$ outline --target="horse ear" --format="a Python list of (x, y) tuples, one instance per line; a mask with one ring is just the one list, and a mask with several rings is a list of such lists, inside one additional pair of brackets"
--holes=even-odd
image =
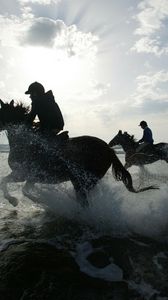
[(122, 130), (119, 130), (118, 134), (122, 134)]
[(2, 108), (4, 106), (4, 102), (0, 99), (0, 104)]
[(11, 106), (13, 107), (14, 105), (14, 100), (11, 100), (10, 105)]

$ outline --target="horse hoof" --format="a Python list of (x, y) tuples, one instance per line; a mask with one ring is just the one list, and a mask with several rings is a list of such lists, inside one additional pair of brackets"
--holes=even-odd
[(39, 202), (39, 197), (37, 196), (35, 196), (28, 191), (27, 189), (23, 188), (22, 191), (23, 195), (29, 199), (36, 203)]
[(87, 197), (84, 197), (80, 195), (77, 195), (77, 200), (79, 204), (80, 204), (82, 208), (87, 208), (89, 205), (89, 201), (88, 203)]

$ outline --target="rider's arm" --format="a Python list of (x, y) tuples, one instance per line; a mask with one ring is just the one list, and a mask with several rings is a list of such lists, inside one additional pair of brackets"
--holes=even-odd
[(32, 103), (32, 108), (30, 112), (27, 117), (26, 122), (30, 124), (32, 124), (35, 118), (37, 113), (36, 110), (36, 105), (35, 107), (34, 103)]
[(144, 137), (143, 137), (137, 142), (139, 143), (143, 143), (144, 141)]
[(144, 133), (143, 131), (143, 137), (137, 142), (140, 143), (144, 142), (145, 131)]

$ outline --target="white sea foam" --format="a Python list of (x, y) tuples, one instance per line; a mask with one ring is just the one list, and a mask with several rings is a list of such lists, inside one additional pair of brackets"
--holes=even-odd
[[(133, 177), (134, 186), (137, 188), (142, 183), (146, 186), (150, 184), (156, 183), (160, 186), (160, 190), (152, 190), (137, 194), (130, 193), (125, 187), (122, 182), (115, 182), (110, 169), (107, 174), (90, 194), (88, 199), (90, 204), (88, 208), (84, 209), (77, 203), (74, 191), (71, 183), (69, 182), (55, 186), (53, 185), (42, 185), (38, 184), (34, 193), (37, 199), (37, 203), (34, 203), (22, 194), (22, 184), (15, 183), (9, 184), (9, 189), (11, 194), (19, 198), (19, 204), (17, 208), (13, 208), (3, 196), (2, 191), (0, 191), (0, 202), (1, 208), (11, 210), (17, 210), (20, 216), (34, 214), (34, 210), (49, 210), (57, 216), (63, 216), (68, 219), (75, 219), (79, 222), (91, 225), (97, 233), (104, 234), (118, 234), (123, 235), (133, 233), (141, 234), (147, 236), (157, 237), (167, 239), (168, 227), (168, 176), (168, 166), (166, 163), (158, 162), (148, 166), (143, 178), (138, 168), (131, 168), (130, 171)], [(1, 178), (10, 172), (7, 162), (7, 153), (0, 154), (1, 172)], [(123, 156), (119, 155), (120, 158), (123, 162)], [(3, 214), (2, 209), (0, 214)]]
[[(36, 184), (34, 189), (29, 192), (36, 200), (35, 202), (27, 197), (23, 196), (22, 190), (24, 183), (12, 183), (8, 185), (9, 193), (20, 201), (17, 207), (12, 207), (6, 199), (4, 199), (2, 191), (0, 189), (0, 251), (6, 251), (11, 245), (34, 241), (48, 243), (61, 248), (67, 243), (71, 252), (79, 266), (81, 271), (92, 277), (110, 281), (122, 281), (124, 277), (122, 267), (113, 262), (113, 259), (109, 260), (109, 264), (102, 267), (97, 267), (87, 258), (91, 255), (94, 255), (95, 250), (91, 243), (92, 239), (106, 235), (124, 237), (132, 234), (136, 234), (160, 240), (167, 241), (168, 231), (168, 164), (161, 162), (157, 162), (140, 171), (138, 167), (133, 167), (129, 170), (132, 175), (134, 187), (136, 188), (153, 184), (159, 184), (160, 190), (151, 190), (136, 194), (131, 193), (127, 190), (122, 182), (116, 182), (112, 176), (111, 167), (108, 171), (106, 175), (98, 184), (88, 197), (89, 207), (83, 208), (77, 203), (75, 193), (72, 184), (69, 182), (57, 185), (48, 185)], [(70, 238), (62, 228), (58, 233), (54, 233), (48, 235), (49, 226), (44, 234), (46, 224), (52, 224), (53, 219), (58, 221), (59, 227), (59, 218), (65, 220), (75, 221), (71, 223), (84, 228), (82, 233), (76, 240), (72, 231), (72, 237), (70, 232)], [(127, 281), (129, 287), (135, 290), (146, 299), (150, 299), (158, 295), (157, 299), (167, 299), (160, 296), (155, 286), (147, 282), (142, 278), (138, 284), (133, 280)], [(6, 176), (10, 171), (7, 161), (7, 153), (0, 153), (0, 159), (1, 171), (0, 178)], [(153, 258), (153, 263), (161, 273), (163, 266), (160, 259), (164, 257), (164, 252), (158, 252)], [(124, 162), (124, 156), (120, 155), (120, 159)]]
[(90, 243), (89, 242), (85, 242), (85, 243), (78, 245), (75, 258), (80, 267), (80, 270), (85, 273), (93, 277), (99, 278), (110, 281), (122, 281), (123, 279), (123, 272), (121, 268), (112, 262), (103, 268), (98, 268), (92, 265), (87, 259), (90, 254), (94, 253), (93, 249)]

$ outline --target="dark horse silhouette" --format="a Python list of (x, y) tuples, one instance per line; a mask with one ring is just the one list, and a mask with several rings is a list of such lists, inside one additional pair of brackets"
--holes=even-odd
[(112, 147), (116, 145), (121, 145), (123, 149), (125, 152), (125, 168), (129, 168), (133, 165), (142, 166), (146, 164), (150, 164), (157, 161), (158, 160), (165, 160), (168, 164), (168, 143), (159, 143), (154, 145), (150, 145), (142, 149), (141, 152), (136, 153), (136, 149), (139, 145), (134, 138), (135, 137), (130, 135), (126, 132), (122, 133), (121, 129), (118, 133), (109, 143), (109, 146)]
[[(97, 137), (87, 136), (83, 136), (71, 138), (61, 138), (61, 134), (57, 136), (53, 134), (46, 135), (36, 131), (26, 125), (27, 108), (24, 107), (22, 103), (15, 105), (13, 100), (8, 104), (0, 100), (1, 107), (0, 110), (0, 130), (7, 130), (7, 134), (9, 142), (10, 150), (8, 158), (8, 163), (12, 171), (10, 174), (2, 179), (1, 186), (5, 196), (12, 205), (17, 205), (17, 199), (13, 197), (8, 193), (7, 186), (8, 182), (26, 182), (23, 188), (23, 192), (27, 197), (27, 191), (36, 183), (46, 183), (53, 184), (67, 181), (71, 181), (77, 194), (77, 198), (83, 206), (88, 205), (87, 196), (88, 193), (105, 174), (111, 165), (113, 174), (116, 180), (122, 181), (128, 190), (135, 193), (154, 188), (153, 186), (146, 187), (138, 190), (135, 190), (132, 184), (132, 179), (130, 174), (123, 166), (117, 157), (113, 149), (110, 148), (107, 143)], [(64, 132), (62, 135), (66, 136)]]

